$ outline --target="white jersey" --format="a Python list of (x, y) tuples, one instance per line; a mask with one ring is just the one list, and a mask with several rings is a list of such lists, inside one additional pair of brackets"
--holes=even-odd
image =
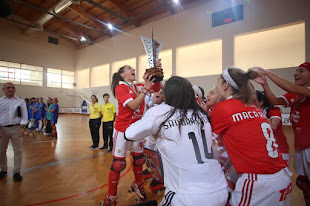
[[(181, 128), (181, 133), (179, 130), (179, 113), (177, 112), (163, 125), (156, 139), (156, 144), (162, 158), (164, 171), (164, 182), (167, 190), (172, 191), (178, 194), (195, 194), (195, 195), (215, 192), (227, 187), (227, 183), (219, 162), (213, 158), (213, 153), (211, 148), (212, 142), (212, 133), (210, 124), (205, 116), (203, 119), (204, 126), (201, 131), (201, 122), (192, 118), (192, 111), (188, 111), (187, 117), (183, 122)], [(132, 124), (125, 132), (125, 138), (128, 140), (140, 140), (148, 136), (155, 135), (159, 127), (166, 117), (168, 112), (174, 108), (165, 104), (163, 104), (149, 109), (142, 118), (142, 119)]]

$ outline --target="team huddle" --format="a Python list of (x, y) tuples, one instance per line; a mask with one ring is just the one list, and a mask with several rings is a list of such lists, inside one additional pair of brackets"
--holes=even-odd
[[(310, 206), (310, 183), (308, 178), (310, 174), (309, 159), (310, 148), (309, 128), (310, 116), (310, 62), (305, 62), (298, 67), (294, 75), (295, 84), (281, 78), (266, 70), (256, 67), (249, 69), (247, 73), (238, 68), (232, 67), (225, 69), (219, 77), (216, 85), (204, 99), (204, 91), (198, 86), (193, 87), (187, 79), (176, 76), (169, 78), (164, 85), (150, 74), (145, 73), (143, 77), (145, 84), (135, 85), (136, 78), (134, 69), (127, 65), (123, 66), (113, 75), (111, 88), (114, 95), (117, 99), (119, 112), (115, 122), (113, 154), (113, 160), (109, 174), (108, 187), (108, 192), (102, 204), (107, 205), (117, 205), (117, 188), (121, 173), (126, 167), (125, 155), (130, 151), (133, 158), (133, 170), (135, 179), (131, 187), (142, 203), (148, 199), (144, 188), (143, 171), (143, 165), (146, 160), (144, 148), (154, 150), (160, 154), (163, 170), (163, 179), (159, 181), (160, 188), (165, 188), (165, 195), (159, 205), (209, 205), (216, 206), (233, 205), (290, 205), (292, 186), (291, 178), (292, 172), (288, 169), (289, 159), (289, 148), (282, 128), (281, 113), (280, 109), (272, 105), (283, 105), (291, 108), (291, 120), (295, 137), (295, 153), (294, 160), (296, 173), (299, 175), (296, 182), (297, 186), (303, 191), (306, 204)], [(267, 82), (267, 78), (289, 93), (277, 98), (271, 90)], [(255, 91), (252, 80), (262, 85), (263, 91)], [(155, 66), (161, 67), (160, 59)]]

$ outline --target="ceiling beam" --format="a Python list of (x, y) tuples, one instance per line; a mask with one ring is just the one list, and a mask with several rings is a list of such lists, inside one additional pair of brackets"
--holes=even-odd
[(70, 25), (66, 24), (62, 21), (58, 19), (53, 19), (53, 24), (58, 25), (56, 26), (62, 27), (60, 28), (70, 33), (79, 39), (83, 36), (86, 37), (86, 36), (77, 31)]
[(83, 0), (103, 10), (116, 16), (120, 18), (125, 22), (123, 23), (127, 23), (129, 22), (133, 24), (134, 26), (138, 27), (141, 25), (139, 24), (138, 24), (132, 21), (131, 18), (128, 18), (122, 15), (118, 14), (118, 13), (111, 10), (104, 6), (99, 3), (96, 2), (92, 0)]
[(89, 14), (81, 8), (78, 6), (72, 5), (68, 8), (70, 9), (77, 14), (81, 16), (98, 27), (103, 30), (107, 29), (106, 28), (98, 19)]
[(79, 26), (87, 28), (87, 29), (95, 31), (99, 33), (104, 34), (110, 37), (112, 36), (112, 35), (102, 30), (99, 30), (86, 25), (80, 23), (59, 15), (52, 13), (40, 8), (19, 0), (14, 0), (14, 2), (16, 2), (24, 6), (40, 11), (40, 12), (48, 14), (53, 16), (59, 19), (79, 25)]
[[(129, 19), (133, 18), (132, 15), (130, 15), (127, 8), (115, 0), (107, 0), (107, 1), (120, 11), (125, 17)], [(141, 25), (139, 24), (141, 23), (136, 20), (132, 20), (131, 22), (135, 24)]]
[(157, 2), (159, 2), (161, 6), (162, 6), (168, 10), (171, 14), (175, 14), (176, 13), (174, 9), (174, 7), (173, 9), (169, 0), (169, 3), (165, 2), (166, 3), (162, 2), (166, 0), (157, 0)]

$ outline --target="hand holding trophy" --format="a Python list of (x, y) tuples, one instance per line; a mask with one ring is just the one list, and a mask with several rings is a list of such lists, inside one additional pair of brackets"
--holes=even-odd
[(152, 75), (152, 78), (156, 78), (154, 82), (158, 82), (163, 80), (164, 75), (163, 74), (163, 70), (161, 66), (161, 59), (158, 59), (158, 57), (160, 50), (162, 46), (162, 43), (158, 42), (157, 41), (153, 39), (153, 28), (152, 31), (152, 37), (151, 39), (141, 36), (142, 41), (145, 49), (148, 60), (148, 70), (147, 68), (145, 74), (150, 75)]

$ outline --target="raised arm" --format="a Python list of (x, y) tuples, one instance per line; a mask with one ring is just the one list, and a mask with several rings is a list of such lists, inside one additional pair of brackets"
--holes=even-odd
[(308, 97), (310, 97), (310, 91), (307, 87), (294, 84), (291, 82), (282, 78), (281, 78), (274, 74), (269, 71), (265, 70), (261, 68), (257, 68), (258, 72), (266, 76), (278, 86), (284, 90), (288, 92), (296, 94), (301, 95)]
[(154, 80), (154, 78), (152, 81), (152, 75), (148, 76), (146, 75), (148, 74), (144, 74), (143, 78), (145, 81), (144, 87), (142, 91), (137, 98), (133, 100), (128, 102), (127, 105), (127, 106), (133, 110), (134, 110), (138, 109), (140, 105), (141, 105), (144, 100), (144, 98), (146, 94), (150, 89)]
[(271, 90), (267, 82), (264, 72), (267, 71), (260, 68), (255, 68), (257, 71), (259, 75), (258, 76), (254, 81), (262, 85), (263, 89), (268, 100), (272, 105), (286, 105), (286, 101), (282, 98), (276, 97), (272, 91)]

